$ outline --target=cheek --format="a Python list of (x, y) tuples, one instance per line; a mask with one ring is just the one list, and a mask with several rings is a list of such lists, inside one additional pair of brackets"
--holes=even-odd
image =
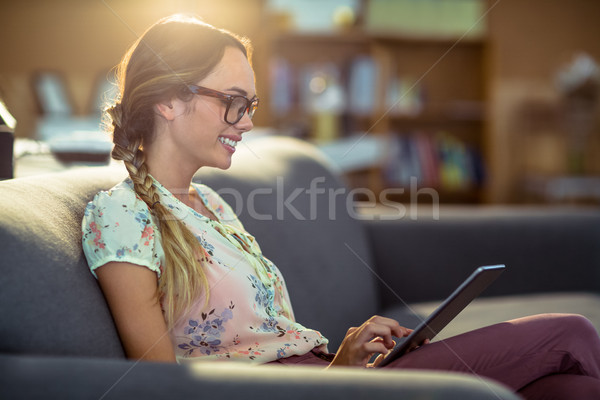
[(229, 128), (229, 125), (224, 122), (222, 118), (215, 114), (217, 111), (214, 106), (210, 107), (206, 106), (200, 108), (195, 114), (194, 118), (190, 120), (190, 125), (188, 125), (188, 131), (193, 134), (196, 140), (203, 142), (208, 145), (214, 141)]
[(211, 102), (206, 100), (202, 98), (199, 98), (194, 105), (194, 111), (199, 117), (203, 121), (207, 124), (211, 125), (221, 120), (224, 112), (224, 108), (219, 104), (215, 102)]

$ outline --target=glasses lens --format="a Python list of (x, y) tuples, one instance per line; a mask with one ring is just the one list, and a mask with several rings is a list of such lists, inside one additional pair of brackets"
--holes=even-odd
[(234, 124), (238, 122), (243, 116), (245, 112), (247, 107), (247, 103), (245, 98), (241, 97), (235, 97), (231, 103), (226, 118), (229, 123)]

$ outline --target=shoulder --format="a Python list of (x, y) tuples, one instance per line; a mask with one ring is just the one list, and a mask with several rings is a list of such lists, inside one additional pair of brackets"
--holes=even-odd
[(109, 217), (119, 215), (123, 215), (140, 213), (149, 215), (149, 210), (147, 204), (135, 193), (131, 180), (127, 179), (106, 191), (101, 191), (96, 194), (92, 200), (88, 203), (84, 212), (84, 219), (91, 216), (100, 217)]
[(138, 205), (135, 203), (143, 202), (135, 192), (133, 188), (133, 185), (130, 179), (126, 179), (108, 190), (104, 190), (97, 193), (92, 200), (88, 203), (88, 207), (99, 206), (122, 206), (122, 204), (129, 206)]
[(101, 191), (87, 204), (82, 221), (82, 241), (83, 249), (92, 272), (97, 268), (111, 261), (129, 262), (134, 264), (146, 266), (159, 274), (163, 255), (159, 230), (152, 217), (149, 209), (145, 202), (134, 192), (131, 181), (126, 180), (107, 191)]
[(82, 228), (94, 231), (101, 228), (106, 232), (110, 231), (115, 233), (115, 240), (120, 238), (120, 240), (130, 239), (141, 234), (149, 229), (153, 231), (158, 231), (153, 220), (150, 210), (146, 203), (134, 192), (133, 186), (130, 180), (126, 180), (107, 191), (102, 191), (96, 194), (92, 201), (87, 204), (82, 221)]

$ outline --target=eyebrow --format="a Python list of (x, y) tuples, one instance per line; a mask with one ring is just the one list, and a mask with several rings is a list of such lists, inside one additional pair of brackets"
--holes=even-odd
[(233, 91), (238, 93), (242, 95), (243, 96), (248, 97), (248, 92), (245, 90), (236, 86), (235, 86), (228, 89), (226, 90), (231, 91)]

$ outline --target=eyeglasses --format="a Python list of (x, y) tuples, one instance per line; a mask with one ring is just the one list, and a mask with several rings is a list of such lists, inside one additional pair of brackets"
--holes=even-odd
[(226, 109), (224, 117), (225, 122), (231, 125), (238, 123), (243, 117), (246, 111), (251, 120), (258, 106), (259, 100), (256, 96), (251, 99), (241, 95), (232, 95), (211, 89), (196, 85), (188, 85), (189, 90), (194, 94), (212, 97), (220, 99), (224, 101), (226, 105)]

